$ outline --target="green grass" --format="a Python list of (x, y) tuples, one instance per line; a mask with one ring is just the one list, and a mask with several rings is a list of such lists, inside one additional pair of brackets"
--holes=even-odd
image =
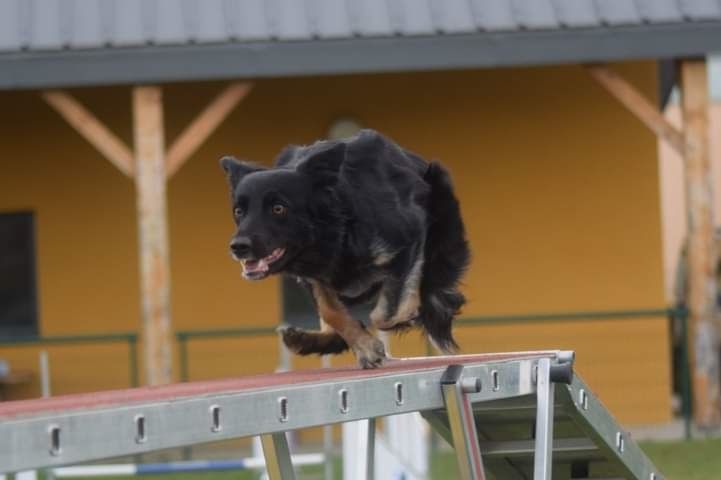
[[(721, 480), (721, 439), (666, 442), (641, 442), (641, 446), (657, 467), (668, 480)], [(260, 477), (257, 472), (241, 471), (176, 474), (153, 475), (146, 477), (153, 480), (256, 480)], [(453, 452), (441, 452), (434, 456), (431, 466), (431, 479), (442, 480), (457, 478), (457, 471)], [(323, 478), (323, 468), (318, 466), (301, 468), (298, 478), (307, 480)], [(334, 478), (342, 479), (341, 464), (338, 460), (334, 466)], [(133, 477), (105, 477), (101, 480), (128, 480)]]
[(687, 442), (641, 442), (641, 446), (660, 471), (670, 480), (721, 480), (721, 439), (710, 439), (708, 440), (695, 440)]
[[(661, 442), (641, 442), (640, 446), (667, 480), (721, 480), (721, 439), (709, 439), (704, 440)], [(431, 470), (433, 479), (445, 479), (456, 478), (455, 456), (451, 453), (442, 453), (434, 457)]]
[[(259, 471), (242, 470), (244, 471), (232, 470), (233, 471), (209, 472), (177, 473), (167, 474), (150, 474), (137, 477), (127, 476), (119, 476), (87, 477), (82, 480), (131, 480), (135, 478), (143, 478), (149, 480), (257, 480), (261, 478)], [(324, 479), (324, 466), (310, 466), (300, 467), (297, 471), (297, 476), (298, 480), (320, 480)], [(342, 479), (342, 462), (338, 459), (334, 464), (333, 479)], [(41, 474), (40, 480), (45, 480)]]
[[(645, 452), (667, 480), (721, 480), (721, 439), (710, 439), (706, 440), (660, 442), (641, 442), (640, 445)], [(455, 458), (452, 452), (435, 455), (431, 467), (432, 479), (445, 479), (456, 478)]]

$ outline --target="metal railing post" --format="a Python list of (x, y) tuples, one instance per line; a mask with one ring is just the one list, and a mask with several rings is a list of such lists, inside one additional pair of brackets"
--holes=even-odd
[[(333, 465), (332, 461), (333, 457), (333, 428), (330, 424), (323, 426), (323, 450), (325, 458), (324, 469), (324, 480), (332, 480), (333, 476)], [(324, 368), (331, 368), (331, 359), (329, 355), (325, 355), (321, 357), (321, 366)]]
[(189, 372), (187, 343), (188, 337), (183, 333), (178, 333), (177, 336), (179, 344), (180, 377), (180, 382), (189, 382)]
[(682, 412), (684, 420), (684, 427), (685, 437), (688, 441), (692, 436), (691, 424), (693, 411), (692, 385), (690, 375), (690, 365), (688, 339), (688, 322), (689, 312), (684, 306), (675, 310), (675, 315), (677, 315), (681, 322), (681, 376)]
[(540, 358), (538, 362), (536, 373), (536, 388), (537, 402), (535, 432), (534, 480), (551, 480), (552, 476), (553, 429), (554, 413), (554, 384), (551, 380), (551, 358)]
[[(182, 332), (177, 332), (176, 335), (178, 341), (180, 369), (180, 382), (189, 382), (189, 373), (188, 358), (187, 343), (188, 337)], [(187, 446), (182, 448), (182, 459), (188, 461), (192, 456), (192, 446)]]
[(368, 480), (375, 480), (375, 446), (376, 424), (376, 418), (369, 418), (367, 421), (367, 429), (368, 427), (366, 446), (366, 474)]
[(446, 370), (441, 380), (441, 387), (450, 427), (459, 470), (459, 479), (464, 480), (486, 480), (472, 407), (468, 398), (467, 393), (480, 391), (480, 378), (470, 379), (470, 382), (462, 382), (461, 378), (463, 370), (463, 365), (450, 365)]
[(139, 387), (138, 357), (138, 349), (137, 334), (130, 334), (128, 337), (129, 361), (129, 373), (130, 383), (132, 387)]

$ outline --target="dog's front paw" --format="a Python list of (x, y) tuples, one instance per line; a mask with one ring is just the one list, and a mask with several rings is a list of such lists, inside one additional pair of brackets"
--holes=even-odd
[(387, 357), (383, 343), (378, 339), (369, 335), (356, 343), (352, 348), (359, 364), (364, 369), (373, 369), (382, 366)]

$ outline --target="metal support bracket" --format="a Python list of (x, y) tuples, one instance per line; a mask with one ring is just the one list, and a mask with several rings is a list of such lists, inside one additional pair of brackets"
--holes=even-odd
[(450, 365), (446, 370), (441, 379), (441, 388), (450, 426), (459, 469), (459, 479), (464, 480), (482, 480), (486, 479), (481, 455), (473, 412), (471, 403), (468, 398), (467, 393), (479, 392), (481, 387), (479, 378), (462, 379), (463, 365)]
[(551, 380), (551, 358), (540, 358), (538, 362), (536, 374), (536, 388), (537, 402), (535, 432), (534, 480), (551, 480), (552, 468), (553, 435), (554, 413), (554, 384)]
[(367, 421), (367, 429), (368, 427), (366, 446), (367, 450), (366, 453), (366, 478), (369, 480), (375, 480), (375, 442), (376, 422), (376, 418), (369, 418)]
[(285, 432), (278, 432), (280, 433), (266, 434), (260, 436), (265, 459), (267, 472), (270, 480), (295, 480), (295, 473), (292, 464), (289, 449)]

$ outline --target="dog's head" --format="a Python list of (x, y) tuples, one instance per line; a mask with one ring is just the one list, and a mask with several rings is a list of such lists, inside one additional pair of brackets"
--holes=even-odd
[(288, 269), (294, 261), (303, 255), (304, 251), (312, 247), (316, 239), (316, 212), (319, 201), (327, 201), (336, 183), (345, 153), (345, 145), (341, 143), (314, 152), (300, 162), (296, 168), (265, 168), (230, 157), (221, 158), (221, 163), (229, 183), (231, 191), (233, 218), (237, 228), (230, 242), (231, 256), (242, 264), (244, 278), (252, 280), (260, 280), (271, 274), (278, 273)]

